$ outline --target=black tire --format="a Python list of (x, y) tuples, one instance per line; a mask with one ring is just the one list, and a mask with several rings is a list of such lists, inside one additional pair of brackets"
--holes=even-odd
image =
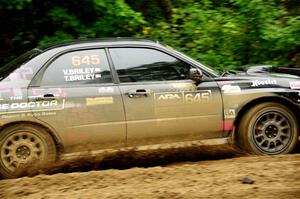
[(37, 126), (29, 124), (19, 124), (17, 125), (10, 126), (4, 129), (0, 133), (0, 176), (4, 178), (12, 178), (16, 177), (16, 172), (17, 168), (25, 165), (32, 164), (38, 161), (54, 161), (56, 157), (56, 149), (55, 144), (52, 138), (44, 128)]
[(297, 119), (294, 114), (290, 109), (283, 105), (278, 103), (272, 102), (268, 102), (266, 103), (262, 103), (255, 106), (245, 113), (242, 117), (238, 126), (237, 137), (237, 143), (239, 147), (247, 152), (256, 154), (261, 155), (270, 155), (283, 154), (290, 153), (295, 147), (297, 143), (299, 134), (299, 125)]

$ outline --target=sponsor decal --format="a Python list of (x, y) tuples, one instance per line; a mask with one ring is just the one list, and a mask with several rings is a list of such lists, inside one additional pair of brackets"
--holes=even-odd
[(89, 106), (100, 105), (109, 104), (113, 104), (114, 102), (114, 101), (113, 97), (97, 97), (93, 98), (86, 98), (86, 105)]
[(10, 96), (9, 99), (12, 100), (22, 100), (23, 98), (23, 96)]
[(30, 80), (33, 73), (33, 69), (30, 67), (21, 66), (20, 68), (19, 68), (9, 76), (17, 76), (15, 77), (19, 80)]
[(100, 94), (101, 94), (111, 93), (109, 94), (114, 93), (114, 87), (99, 87), (98, 90), (99, 95)]
[(174, 83), (172, 84), (173, 88), (181, 90), (185, 89), (183, 90), (196, 90), (196, 85), (192, 83)]
[(257, 87), (267, 85), (276, 85), (277, 83), (277, 81), (276, 80), (268, 79), (266, 80), (256, 80), (252, 81), (252, 83), (251, 87)]
[(0, 82), (0, 98), (4, 97), (5, 95), (18, 97), (18, 98), (23, 96), (22, 88), (27, 88), (33, 73), (33, 69), (30, 67), (29, 67), (22, 66), (12, 73), (7, 77)]
[(289, 82), (291, 90), (292, 89), (300, 89), (300, 81), (292, 81), (294, 82)]
[(227, 119), (234, 119), (236, 116), (235, 109), (225, 109), (224, 112), (224, 118)]
[(24, 109), (33, 108), (37, 108), (42, 107), (40, 108), (49, 107), (57, 106), (58, 105), (58, 101), (54, 100), (52, 101), (47, 101), (29, 102), (12, 103), (10, 104), (0, 104), (0, 108), (1, 110), (12, 109), (12, 110), (17, 109)]
[(222, 85), (221, 91), (222, 89), (223, 93), (228, 94), (235, 93), (239, 93), (241, 92), (241, 88), (239, 86), (235, 85), (224, 85), (223, 87)]
[(13, 113), (25, 112), (44, 111), (56, 110), (60, 110), (64, 109), (64, 107), (65, 99), (64, 101), (63, 99), (61, 104), (58, 100), (52, 100), (50, 101), (40, 101), (24, 102), (20, 102), (8, 103), (0, 104), (0, 114)]
[(100, 75), (101, 69), (99, 68), (95, 68), (90, 67), (86, 68), (82, 68), (66, 69), (63, 70), (63, 72), (65, 81), (69, 82), (72, 81), (80, 81), (91, 80), (99, 78), (101, 78), (101, 73)]
[(3, 119), (21, 118), (24, 117), (36, 117), (51, 116), (55, 116), (56, 114), (56, 112), (34, 112), (32, 113), (13, 114), (8, 114), (0, 115), (0, 118)]
[(156, 93), (154, 94), (156, 103), (157, 102), (164, 101), (170, 102), (183, 103), (191, 104), (189, 103), (198, 103), (207, 102), (210, 100), (211, 96), (211, 90), (204, 90), (202, 91), (198, 91), (194, 92), (190, 91), (174, 92), (166, 93)]

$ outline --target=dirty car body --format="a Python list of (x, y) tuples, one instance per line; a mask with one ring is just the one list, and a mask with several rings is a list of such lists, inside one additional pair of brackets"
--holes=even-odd
[[(5, 177), (12, 177), (17, 168), (37, 160), (54, 161), (63, 155), (81, 151), (181, 142), (200, 140), (209, 142), (226, 143), (232, 139), (244, 150), (258, 154), (273, 154), (290, 153), (296, 144), (299, 130), (299, 98), (300, 81), (299, 77), (256, 73), (251, 74), (243, 73), (222, 76), (202, 64), (197, 62), (183, 54), (152, 41), (128, 39), (116, 39), (114, 40), (82, 41), (53, 46), (43, 49), (35, 49), (1, 69), (0, 96), (0, 124), (1, 128), (0, 139), (0, 174)], [(201, 76), (200, 82), (190, 77), (193, 70), (197, 70)]]

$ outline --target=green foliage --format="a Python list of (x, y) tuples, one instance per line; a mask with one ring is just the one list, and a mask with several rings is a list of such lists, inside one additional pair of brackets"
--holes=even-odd
[(233, 69), (237, 66), (247, 64), (269, 63), (277, 65), (288, 66), (294, 66), (289, 55), (293, 52), (299, 56), (300, 34), (299, 17), (287, 17), (288, 14), (284, 8), (273, 0), (255, 0), (243, 1), (245, 0), (215, 1), (207, 0), (199, 2), (195, 0), (178, 2), (178, 7), (173, 9), (171, 22), (162, 21), (153, 27), (146, 27), (141, 35), (145, 35), (167, 43), (181, 50), (204, 63), (215, 67), (220, 70)]
[(26, 5), (30, 4), (33, 1), (31, 0), (8, 0), (10, 1), (4, 0), (0, 0), (0, 9), (7, 9), (11, 10), (15, 9), (19, 10), (24, 9)]
[(220, 70), (233, 69), (238, 66), (248, 64), (269, 63), (278, 66), (295, 66), (300, 67), (300, 27), (299, 4), (298, 0), (226, 0), (222, 1), (216, 0), (178, 0), (174, 1), (166, 0), (141, 0), (137, 1), (131, 0), (67, 0), (63, 1), (55, 0), (48, 1), (40, 0), (0, 0), (0, 25), (1, 29), (0, 36), (0, 49), (1, 63), (6, 62), (9, 58), (38, 45), (43, 45), (59, 41), (83, 38), (124, 37), (144, 37), (158, 40), (190, 55), (203, 63)]
[[(76, 15), (72, 13), (70, 8), (66, 7), (56, 6), (48, 12), (49, 22), (55, 27), (55, 31), (53, 31), (52, 35), (43, 37), (39, 43), (39, 44), (43, 44), (59, 40), (68, 40), (78, 38), (86, 38), (109, 37), (123, 36), (124, 37), (130, 36), (141, 29), (142, 24), (146, 24), (141, 14), (134, 11), (126, 4), (121, 0), (107, 1), (97, 0), (92, 1), (92, 9), (85, 15), (91, 15), (92, 17)], [(76, 2), (80, 4), (81, 0)]]
[(9, 58), (6, 54), (14, 54), (15, 56), (38, 45), (44, 45), (55, 42), (83, 38), (116, 37), (129, 37), (141, 31), (143, 26), (146, 22), (140, 13), (135, 11), (122, 0), (84, 0), (67, 0), (63, 1), (55, 0), (50, 1), (38, 0), (18, 0), (8, 1), (0, 0), (0, 26), (4, 27), (0, 33), (0, 42), (1, 44), (0, 55), (4, 55), (0, 62), (1, 63), (7, 62)]

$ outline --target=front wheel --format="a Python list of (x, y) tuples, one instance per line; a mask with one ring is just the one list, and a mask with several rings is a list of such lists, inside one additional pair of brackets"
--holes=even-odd
[(297, 120), (293, 112), (285, 106), (281, 104), (272, 102), (265, 103), (259, 104), (247, 111), (245, 115), (241, 119), (238, 128), (237, 135), (237, 139), (239, 147), (246, 151), (251, 153), (267, 155), (284, 154), (291, 152), (297, 144), (299, 133), (299, 125)]
[(38, 126), (27, 124), (14, 125), (6, 128), (0, 133), (0, 176), (7, 178), (11, 178), (16, 176), (15, 171), (19, 168), (37, 161), (51, 161), (55, 160), (56, 155), (56, 151), (55, 144), (52, 138), (45, 129)]

